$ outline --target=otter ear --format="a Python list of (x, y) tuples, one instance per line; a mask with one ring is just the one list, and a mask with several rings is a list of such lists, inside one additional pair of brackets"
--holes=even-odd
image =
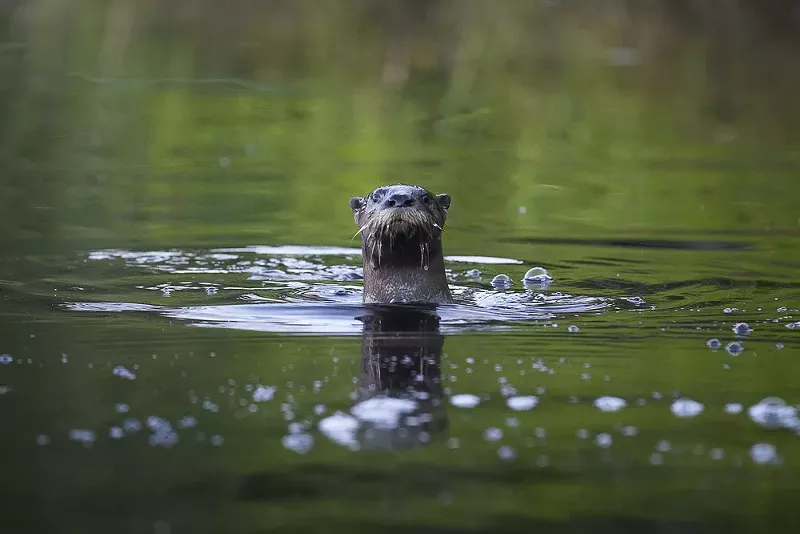
[(363, 205), (363, 200), (365, 200), (361, 197), (352, 197), (349, 202), (351, 209), (354, 213), (362, 209)]
[(438, 194), (436, 196), (439, 202), (442, 206), (443, 208), (448, 209), (449, 209), (451, 203), (451, 199), (450, 195), (446, 194)]

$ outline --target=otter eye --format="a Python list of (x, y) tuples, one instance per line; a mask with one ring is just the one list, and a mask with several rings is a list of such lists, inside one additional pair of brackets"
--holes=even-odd
[(428, 194), (424, 194), (422, 197), (422, 201), (426, 204), (430, 204), (431, 200), (429, 195)]

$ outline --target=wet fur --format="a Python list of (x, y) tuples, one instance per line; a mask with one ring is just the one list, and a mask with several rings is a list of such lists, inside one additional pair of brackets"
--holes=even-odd
[[(449, 195), (434, 195), (420, 187), (399, 184), (380, 188), (364, 198), (354, 196), (350, 203), (362, 240), (365, 281), (364, 302), (410, 301), (439, 303), (452, 301), (444, 272), (441, 238), (450, 202)], [(384, 201), (374, 203), (373, 196), (377, 193), (384, 199), (395, 192), (410, 194), (415, 198), (414, 206), (403, 208), (387, 207)], [(426, 194), (430, 200), (426, 205), (421, 199)]]

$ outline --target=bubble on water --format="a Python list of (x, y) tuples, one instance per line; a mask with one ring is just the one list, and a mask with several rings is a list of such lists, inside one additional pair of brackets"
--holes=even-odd
[(455, 406), (461, 408), (472, 408), (476, 406), (480, 403), (480, 399), (477, 395), (471, 394), (459, 394), (453, 395), (450, 399), (450, 403)]
[(123, 366), (120, 365), (115, 367), (112, 371), (112, 374), (119, 377), (129, 380), (135, 380), (136, 376), (134, 373)]
[(516, 452), (514, 448), (509, 446), (501, 446), (497, 452), (498, 456), (501, 460), (508, 461), (513, 460), (516, 456)]
[(587, 373), (582, 373), (580, 376), (581, 379), (587, 381), (591, 380), (592, 376), (591, 374)]
[(784, 344), (782, 343), (776, 343), (775, 347), (779, 350), (785, 348)]
[(51, 443), (51, 439), (49, 436), (42, 434), (38, 434), (36, 437), (36, 444), (41, 446), (45, 446)]
[(741, 322), (734, 325), (732, 329), (736, 335), (749, 335), (753, 330), (747, 323)]
[(659, 453), (652, 453), (649, 457), (649, 461), (651, 465), (662, 465), (663, 463), (663, 455)]
[(656, 443), (656, 444), (655, 448), (660, 452), (667, 452), (671, 450), (672, 446), (670, 442), (666, 440), (661, 440)]
[(508, 275), (504, 274), (495, 275), (491, 281), (491, 285), (496, 288), (501, 289), (508, 288), (512, 286), (512, 281)]
[(126, 413), (129, 411), (129, 407), (127, 404), (123, 403), (118, 403), (116, 404), (115, 405), (115, 411), (118, 413)]
[(527, 212), (527, 208), (524, 206), (520, 206), (518, 209), (518, 213), (522, 215), (526, 214)]
[(483, 436), (486, 441), (494, 442), (500, 440), (504, 435), (502, 430), (495, 427), (491, 427), (484, 430)]
[(117, 426), (112, 426), (109, 430), (109, 436), (113, 439), (120, 439), (125, 436), (123, 429)]
[(580, 329), (579, 327), (574, 325), (570, 325), (567, 329), (568, 331), (572, 333), (576, 333), (580, 331)]
[(539, 267), (533, 267), (527, 271), (523, 277), (523, 282), (534, 283), (538, 283), (538, 284), (551, 282), (553, 279), (545, 268)]
[(527, 411), (532, 409), (537, 406), (539, 401), (538, 397), (534, 396), (518, 396), (514, 397), (511, 397), (506, 400), (506, 403), (509, 408), (516, 411)]
[(209, 440), (210, 444), (218, 447), (223, 445), (224, 441), (224, 440), (223, 436), (219, 435), (212, 435)]
[(316, 404), (314, 408), (314, 413), (319, 416), (324, 414), (327, 410), (327, 409), (326, 405), (322, 404)]
[(269, 401), (273, 399), (276, 392), (277, 388), (273, 386), (258, 386), (252, 394), (252, 400), (255, 402), (264, 402)]
[(300, 454), (306, 454), (312, 449), (314, 442), (313, 436), (305, 433), (294, 433), (284, 436), (282, 439), (282, 444), (284, 448), (291, 450)]
[(791, 329), (800, 328), (800, 321), (796, 322), (785, 325), (785, 327)]
[(460, 441), (458, 438), (452, 437), (448, 439), (447, 444), (450, 449), (456, 449), (460, 447)]
[(230, 165), (230, 158), (225, 156), (222, 156), (218, 158), (218, 163), (220, 168), (228, 168)]
[(615, 412), (627, 406), (627, 402), (623, 399), (618, 397), (607, 396), (603, 396), (598, 398), (593, 402), (594, 406), (602, 411), (607, 412)]
[(216, 294), (218, 291), (219, 290), (215, 287), (206, 287), (205, 290), (206, 294), (210, 296)]
[(689, 418), (694, 417), (700, 414), (704, 408), (703, 404), (688, 398), (679, 398), (672, 403), (671, 407), (671, 411), (676, 417)]
[(355, 436), (359, 426), (359, 422), (356, 418), (337, 410), (336, 413), (319, 421), (318, 426), (319, 431), (330, 439), (338, 444), (351, 447), (357, 445)]
[(604, 448), (608, 448), (613, 444), (613, 439), (611, 435), (607, 433), (600, 433), (595, 438), (595, 442), (598, 447)]
[(534, 431), (535, 436), (540, 439), (544, 439), (546, 436), (546, 431), (544, 428), (536, 427)]
[(505, 422), (506, 426), (510, 427), (511, 428), (515, 428), (519, 426), (519, 422), (517, 418), (513, 417), (508, 417), (510, 418), (506, 418)]
[(125, 432), (129, 434), (137, 432), (141, 430), (142, 426), (141, 422), (136, 419), (132, 418), (128, 418), (123, 421), (123, 428)]
[(635, 426), (627, 425), (628, 426), (624, 426), (621, 430), (621, 432), (624, 436), (631, 437), (635, 436), (638, 434), (638, 430)]
[(777, 449), (774, 445), (766, 443), (760, 443), (752, 446), (750, 450), (750, 456), (754, 464), (764, 464), (777, 463), (778, 461)]
[(183, 429), (194, 428), (197, 424), (197, 420), (194, 416), (187, 415), (180, 419), (177, 424), (179, 428)]
[(738, 342), (731, 342), (724, 348), (728, 353), (733, 356), (737, 356), (742, 353), (744, 349), (742, 345)]
[(725, 457), (725, 453), (723, 449), (719, 448), (714, 448), (709, 451), (709, 455), (712, 460), (721, 460)]
[(645, 302), (643, 298), (636, 296), (632, 296), (634, 297), (627, 297), (623, 299), (632, 304), (637, 305), (641, 305), (645, 304)]
[(729, 403), (724, 406), (724, 408), (725, 412), (729, 414), (738, 414), (742, 412), (743, 408), (742, 404), (738, 403)]
[(800, 430), (800, 421), (796, 407), (789, 405), (782, 399), (778, 397), (768, 397), (763, 399), (748, 409), (748, 414), (751, 420), (763, 427), (769, 429), (785, 428), (789, 429)]
[(80, 442), (87, 446), (91, 446), (96, 439), (96, 435), (94, 431), (87, 429), (71, 429), (68, 434), (70, 439), (74, 441)]
[(589, 430), (585, 429), (580, 429), (575, 433), (578, 438), (583, 440), (589, 438), (590, 434)]
[(706, 344), (710, 349), (715, 350), (719, 349), (722, 345), (722, 344), (719, 339), (715, 338), (710, 338), (706, 343)]
[(178, 443), (179, 439), (178, 435), (174, 430), (168, 420), (158, 416), (149, 416), (146, 421), (147, 426), (153, 433), (148, 438), (148, 443), (153, 446), (159, 446), (169, 448)]
[(736, 308), (727, 307), (723, 309), (723, 312), (727, 314), (732, 313), (738, 309)]
[(373, 398), (363, 401), (351, 408), (351, 412), (358, 420), (372, 423), (381, 428), (396, 428), (404, 415), (411, 413), (419, 406), (415, 400), (387, 397), (373, 397)]

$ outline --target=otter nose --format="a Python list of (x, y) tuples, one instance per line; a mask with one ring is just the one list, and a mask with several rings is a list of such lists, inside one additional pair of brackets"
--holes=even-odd
[(408, 194), (402, 193), (396, 193), (391, 195), (390, 195), (386, 201), (386, 205), (389, 207), (407, 207), (413, 205), (414, 201), (412, 196)]

